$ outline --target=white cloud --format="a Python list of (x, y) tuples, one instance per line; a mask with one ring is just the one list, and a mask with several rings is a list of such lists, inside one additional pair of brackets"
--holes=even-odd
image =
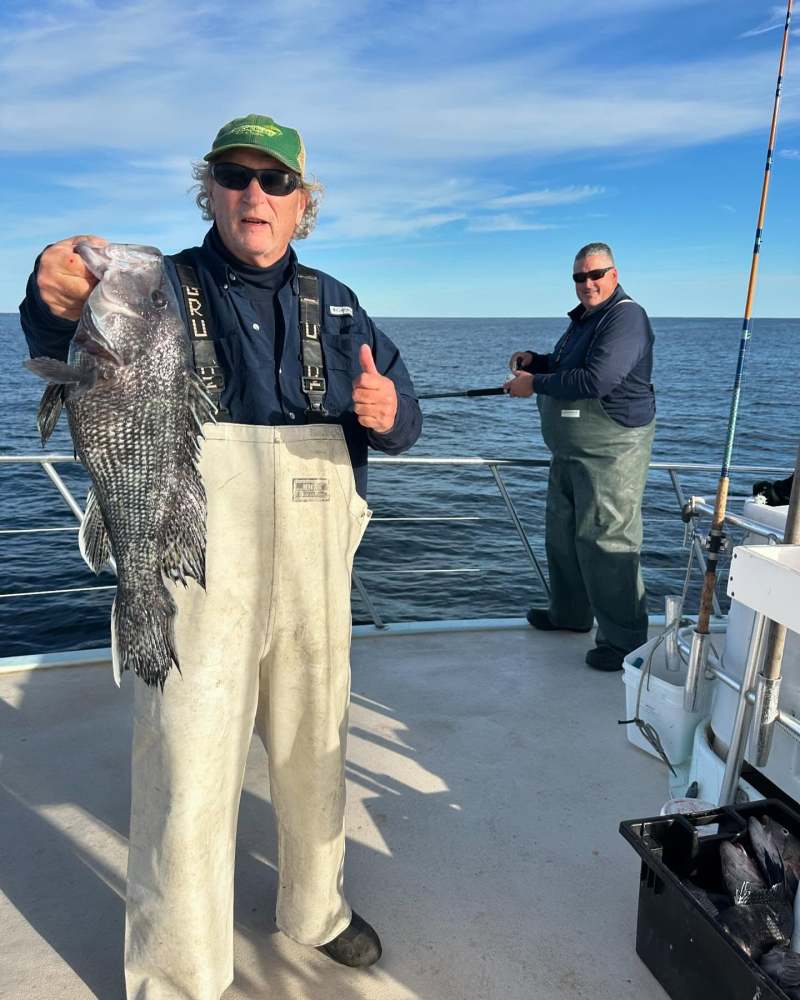
[(470, 223), (468, 227), (469, 231), (474, 232), (519, 231), (530, 231), (549, 230), (559, 228), (556, 224), (532, 222), (509, 214), (500, 214), (478, 219)]
[(785, 148), (780, 150), (778, 155), (784, 158), (789, 159), (796, 160), (800, 160), (800, 149), (789, 148)]
[[(763, 122), (762, 94), (775, 74), (763, 55), (713, 59), (678, 65), (628, 64), (603, 71), (604, 100), (614, 114), (598, 115), (596, 101), (586, 101), (584, 79), (574, 69), (581, 45), (574, 39), (520, 49), (513, 43), (523, 34), (571, 24), (573, 13), (554, 4), (534, 4), (515, 0), (502, 18), (477, 0), (458, 5), (433, 2), (381, 10), (381, 17), (371, 16), (368, 0), (349, 0), (336, 6), (318, 1), (301, 20), (294, 12), (241, 3), (235, 19), (224, 18), (216, 9), (179, 0), (136, 0), (110, 8), (96, 4), (57, 6), (40, 23), (30, 18), (7, 31), (0, 63), (0, 82), (4, 97), (0, 117), (0, 147), (10, 150), (77, 150), (105, 147), (134, 151), (152, 147), (160, 156), (200, 156), (219, 124), (235, 114), (259, 108), (304, 125), (313, 164), (317, 158), (352, 160), (360, 150), (379, 162), (423, 156), (427, 162), (479, 161), (523, 153), (539, 159), (567, 152), (673, 147), (742, 134)], [(613, 15), (682, 6), (675, 0), (597, 0), (582, 7), (584, 21), (622, 30)], [(413, 69), (447, 37), (448, 58), (429, 59), (419, 74)], [(476, 53), (468, 40), (482, 41)]]
[(464, 219), (463, 213), (430, 212), (423, 214), (392, 213), (384, 211), (367, 211), (359, 212), (352, 216), (342, 214), (321, 226), (315, 237), (320, 241), (373, 239), (380, 237), (389, 237), (412, 236), (424, 231), (440, 227)]
[(488, 208), (516, 207), (520, 208), (545, 207), (556, 205), (572, 204), (592, 198), (604, 192), (604, 187), (586, 185), (580, 186), (573, 185), (559, 189), (544, 189), (525, 192), (513, 195), (507, 195), (494, 198), (486, 203)]
[(784, 27), (786, 18), (786, 6), (772, 6), (769, 17), (766, 21), (754, 28), (742, 33), (739, 37), (742, 38), (754, 37)]
[[(710, 6), (712, 0), (585, 0), (581, 7), (581, 32), (575, 32), (575, 9), (543, 0), (509, 0), (502, 11), (477, 0), (425, 0), (409, 5), (379, 4), (377, 0), (307, 0), (300, 17), (296, 8), (241, 0), (234, 16), (208, 0), (114, 0), (44, 0), (43, 5), (6, 10), (0, 65), (0, 152), (6, 164), (58, 161), (50, 182), (42, 169), (3, 211), (5, 230), (23, 228), (28, 243), (15, 253), (27, 263), (44, 241), (84, 230), (176, 248), (194, 241), (204, 226), (190, 196), (190, 161), (203, 155), (219, 125), (233, 116), (258, 110), (302, 127), (312, 170), (329, 186), (315, 240), (321, 247), (379, 238), (430, 239), (455, 232), (530, 231), (567, 225), (546, 214), (555, 206), (576, 205), (571, 226), (608, 188), (568, 181), (550, 168), (556, 163), (601, 162), (605, 168), (689, 146), (709, 144), (763, 130), (774, 90), (775, 55), (752, 43), (705, 59), (652, 61), (622, 36), (636, 29), (640, 17)], [(601, 43), (620, 56), (602, 68), (602, 101), (588, 97), (586, 75), (577, 70)], [(797, 86), (787, 86), (781, 125), (800, 120)], [(800, 61), (790, 48), (789, 82), (799, 74)], [(595, 178), (581, 168), (578, 180)]]

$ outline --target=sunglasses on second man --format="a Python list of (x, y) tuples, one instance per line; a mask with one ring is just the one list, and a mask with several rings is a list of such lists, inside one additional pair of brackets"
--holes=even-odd
[(244, 191), (255, 177), (258, 181), (260, 186), (265, 194), (275, 196), (287, 196), (301, 186), (301, 180), (299, 176), (291, 171), (272, 168), (252, 169), (243, 165), (229, 162), (216, 162), (211, 165), (210, 171), (213, 178), (220, 186), (231, 190)]
[(596, 269), (584, 272), (577, 272), (572, 275), (574, 282), (581, 284), (585, 283), (587, 280), (598, 281), (609, 271), (615, 268), (613, 264), (607, 267)]

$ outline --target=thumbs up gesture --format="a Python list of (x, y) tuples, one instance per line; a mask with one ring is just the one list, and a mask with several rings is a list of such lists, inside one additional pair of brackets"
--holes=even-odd
[(377, 369), (370, 347), (362, 343), (359, 353), (361, 372), (354, 380), (352, 396), (358, 421), (362, 426), (383, 434), (391, 430), (394, 425), (398, 405), (396, 389), (392, 380), (380, 374)]

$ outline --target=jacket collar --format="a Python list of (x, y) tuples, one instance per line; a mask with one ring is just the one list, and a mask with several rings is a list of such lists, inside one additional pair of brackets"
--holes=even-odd
[(602, 303), (592, 309), (587, 311), (585, 306), (581, 303), (567, 313), (568, 317), (574, 322), (578, 322), (588, 315), (592, 317), (602, 315), (605, 311), (622, 299), (628, 297), (619, 283), (611, 296)]

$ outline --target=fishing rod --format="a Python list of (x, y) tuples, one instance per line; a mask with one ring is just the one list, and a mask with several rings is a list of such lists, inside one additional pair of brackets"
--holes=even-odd
[(706, 567), (698, 617), (689, 658), (684, 696), (684, 706), (687, 711), (697, 711), (700, 699), (700, 692), (706, 672), (710, 640), (709, 625), (715, 591), (717, 569), (725, 537), (723, 529), (730, 479), (729, 475), (745, 360), (751, 335), (750, 322), (758, 270), (759, 258), (778, 119), (783, 76), (789, 37), (793, 0), (788, 0), (780, 57), (765, 169), (760, 201), (736, 372), (733, 388), (726, 443), (709, 536)]
[(500, 395), (507, 393), (504, 387), (493, 387), (489, 388), (472, 389), (439, 393), (430, 393), (418, 395), (417, 399), (422, 400), (463, 397), (474, 397)]

